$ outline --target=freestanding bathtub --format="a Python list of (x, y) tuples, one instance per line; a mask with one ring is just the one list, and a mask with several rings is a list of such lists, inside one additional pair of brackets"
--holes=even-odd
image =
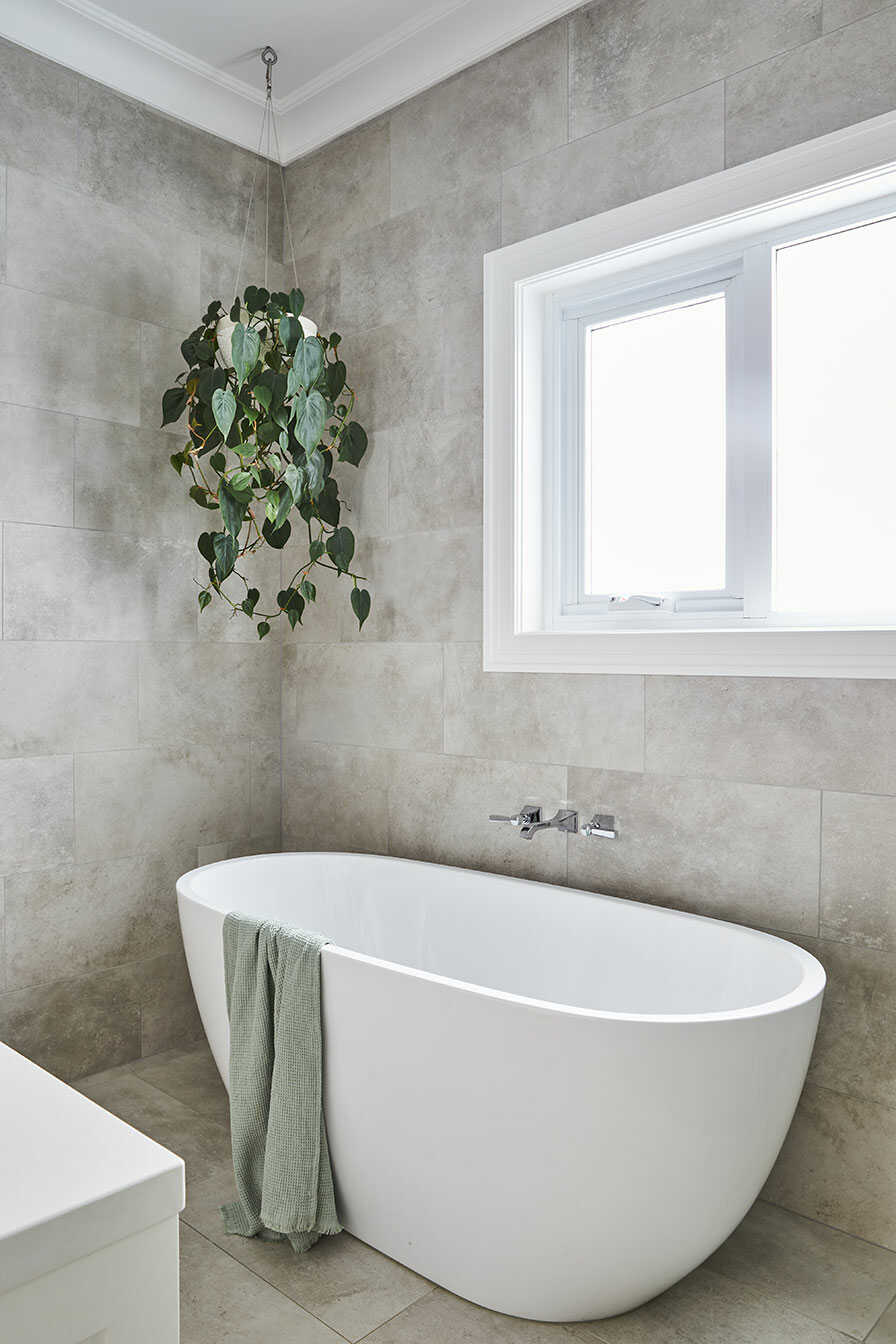
[(824, 972), (815, 958), (786, 941), (728, 923), (549, 885), (385, 857), (328, 853), (260, 855), (206, 866), (183, 876), (177, 884), (183, 940), (205, 1032), (226, 1084), (228, 1041), (222, 954), (223, 915), (233, 908), (326, 933), (333, 941), (322, 953), (326, 1121), (342, 1222), (354, 1235), (444, 1287), (481, 1305), (516, 1316), (557, 1321), (599, 1318), (631, 1309), (677, 1281), (710, 1254), (738, 1224), (760, 1191), (788, 1130), (807, 1069), (823, 994)]

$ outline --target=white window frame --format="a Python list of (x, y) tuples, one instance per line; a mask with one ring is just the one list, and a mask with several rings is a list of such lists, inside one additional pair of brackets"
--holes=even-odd
[[(772, 545), (770, 508), (772, 457), (772, 272), (774, 248), (805, 234), (808, 219), (822, 233), (868, 216), (896, 213), (896, 113), (882, 117), (493, 252), (485, 257), (485, 416), (484, 669), (718, 675), (896, 677), (896, 624), (889, 614), (879, 622), (827, 624), (769, 613)], [(742, 346), (729, 341), (727, 376), (729, 543), (728, 601), (707, 611), (699, 599), (656, 611), (639, 602), (604, 610), (573, 590), (570, 574), (578, 574), (578, 528), (562, 527), (572, 507), (568, 443), (580, 436), (570, 417), (572, 361), (562, 359), (563, 330), (620, 300), (628, 311), (633, 289), (641, 288), (645, 303), (697, 278), (709, 286), (725, 284), (729, 317), (747, 334)], [(735, 499), (745, 499), (751, 523), (745, 548)], [(747, 557), (742, 586), (735, 568), (739, 553)], [(742, 491), (731, 473), (742, 472)]]

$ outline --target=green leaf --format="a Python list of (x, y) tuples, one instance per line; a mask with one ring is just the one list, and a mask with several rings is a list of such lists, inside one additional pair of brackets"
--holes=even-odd
[(272, 394), (270, 387), (259, 382), (252, 390), (255, 400), (262, 406), (266, 413), (270, 410)]
[(356, 587), (352, 589), (350, 600), (352, 609), (359, 623), (359, 629), (361, 629), (369, 614), (371, 606), (371, 601), (370, 594), (368, 590)]
[(169, 460), (171, 465), (177, 472), (179, 476), (182, 474), (182, 470), (185, 463), (184, 455), (181, 453), (175, 453), (170, 456)]
[(257, 630), (259, 639), (263, 639), (270, 631), (270, 627), (269, 622), (263, 621), (258, 623)]
[(259, 360), (261, 345), (259, 333), (254, 329), (239, 323), (234, 328), (232, 339), (232, 352), (234, 366), (240, 386), (244, 383)]
[(227, 482), (228, 487), (235, 497), (246, 503), (252, 498), (254, 481), (251, 472), (244, 469), (234, 472)]
[(368, 444), (367, 434), (358, 422), (351, 421), (347, 426), (339, 445), (339, 461), (348, 461), (351, 465), (358, 466), (366, 451)]
[(198, 595), (198, 602), (200, 611), (204, 610), (210, 603), (212, 599), (211, 594), (207, 591), (203, 590)]
[(204, 487), (194, 484), (189, 491), (190, 497), (198, 504), (202, 507), (211, 510), (215, 510), (219, 507), (216, 502), (210, 499)]
[(329, 341), (329, 345), (335, 350), (341, 342), (341, 335), (336, 332), (330, 333)]
[(262, 527), (262, 533), (266, 541), (275, 549), (282, 549), (288, 540), (291, 532), (291, 525), (288, 521), (284, 522), (280, 528), (275, 529), (270, 520), (266, 518)]
[(213, 470), (221, 474), (226, 468), (226, 458), (223, 452), (217, 451), (210, 456), (209, 463)]
[(314, 602), (316, 599), (316, 585), (306, 578), (300, 584), (300, 592), (307, 602)]
[(291, 492), (284, 483), (269, 492), (266, 502), (266, 518), (275, 532), (285, 523), (293, 503)]
[(203, 532), (198, 539), (197, 547), (201, 555), (210, 565), (214, 564), (215, 558), (215, 554), (213, 540), (213, 533)]
[(324, 541), (319, 538), (312, 541), (309, 546), (309, 558), (311, 562), (316, 562), (324, 553)]
[(336, 400), (345, 386), (347, 373), (345, 364), (341, 360), (337, 360), (327, 366), (326, 375), (327, 390), (331, 400)]
[(165, 391), (162, 398), (162, 427), (170, 423), (176, 422), (181, 416), (187, 404), (188, 394), (184, 388), (178, 386)]
[(346, 572), (350, 566), (355, 546), (354, 536), (349, 528), (341, 526), (327, 539), (326, 550), (339, 572)]
[(331, 477), (325, 481), (324, 486), (315, 502), (316, 511), (319, 518), (330, 526), (336, 528), (339, 522), (340, 514), (340, 505), (336, 481)]
[(284, 473), (284, 483), (288, 489), (294, 503), (298, 503), (301, 497), (304, 486), (305, 476), (304, 471), (294, 463), (289, 463), (286, 467)]
[(307, 467), (307, 477), (309, 493), (313, 500), (318, 496), (324, 484), (325, 476), (323, 455), (317, 447), (306, 455)]
[(304, 306), (304, 296), (298, 288), (293, 288), (288, 295), (287, 302), (289, 308), (291, 312), (296, 318), (300, 317)]
[(315, 335), (304, 339), (297, 347), (294, 358), (293, 368), (298, 368), (300, 381), (306, 391), (310, 391), (319, 378), (324, 366), (324, 352), (320, 341)]
[(226, 440), (236, 414), (236, 400), (230, 388), (218, 388), (213, 392), (211, 401), (214, 418), (222, 437)]
[(305, 607), (305, 598), (295, 589), (291, 587), (278, 593), (277, 598), (279, 607), (286, 613), (290, 626), (294, 629), (296, 624), (301, 622), (301, 618)]
[(295, 399), (296, 415), (295, 432), (298, 440), (307, 453), (314, 449), (320, 441), (328, 416), (327, 403), (320, 392), (312, 391), (307, 395), (301, 389)]
[(253, 617), (256, 602), (251, 600), (250, 596), (247, 593), (247, 597), (241, 602), (241, 608), (249, 617)]
[(219, 491), (219, 503), (225, 528), (234, 538), (238, 537), (246, 516), (246, 500), (238, 499), (231, 489), (227, 481), (222, 480)]
[(288, 353), (293, 354), (302, 335), (302, 328), (297, 316), (286, 314), (279, 321), (279, 336)]
[(215, 558), (214, 565), (214, 570), (219, 581), (223, 581), (233, 570), (237, 555), (237, 543), (235, 537), (228, 532), (220, 532), (212, 535)]

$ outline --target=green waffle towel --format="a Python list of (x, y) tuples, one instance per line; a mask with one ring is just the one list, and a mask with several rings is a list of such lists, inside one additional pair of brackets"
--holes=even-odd
[(325, 937), (234, 912), (225, 917), (223, 935), (226, 993), (230, 1027), (230, 1104), (233, 1160), (238, 1199), (222, 1208), (227, 1233), (278, 1241), (287, 1238), (297, 1253), (309, 1249), (321, 1235), (341, 1232), (337, 1217), (322, 1103), (322, 1038), (320, 992), (320, 956)]

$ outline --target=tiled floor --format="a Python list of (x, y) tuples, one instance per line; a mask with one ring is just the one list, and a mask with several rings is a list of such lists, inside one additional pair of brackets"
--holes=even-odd
[(182, 1344), (339, 1344), (364, 1340), (372, 1344), (627, 1344), (844, 1344), (848, 1340), (867, 1340), (871, 1344), (896, 1344), (896, 1254), (760, 1202), (716, 1255), (674, 1288), (636, 1311), (609, 1320), (566, 1326), (521, 1321), (473, 1307), (345, 1234), (321, 1242), (304, 1257), (296, 1257), (289, 1248), (224, 1235), (217, 1208), (232, 1194), (227, 1098), (207, 1049), (172, 1051), (81, 1080), (80, 1090), (180, 1155), (186, 1161), (188, 1192), (182, 1227)]

